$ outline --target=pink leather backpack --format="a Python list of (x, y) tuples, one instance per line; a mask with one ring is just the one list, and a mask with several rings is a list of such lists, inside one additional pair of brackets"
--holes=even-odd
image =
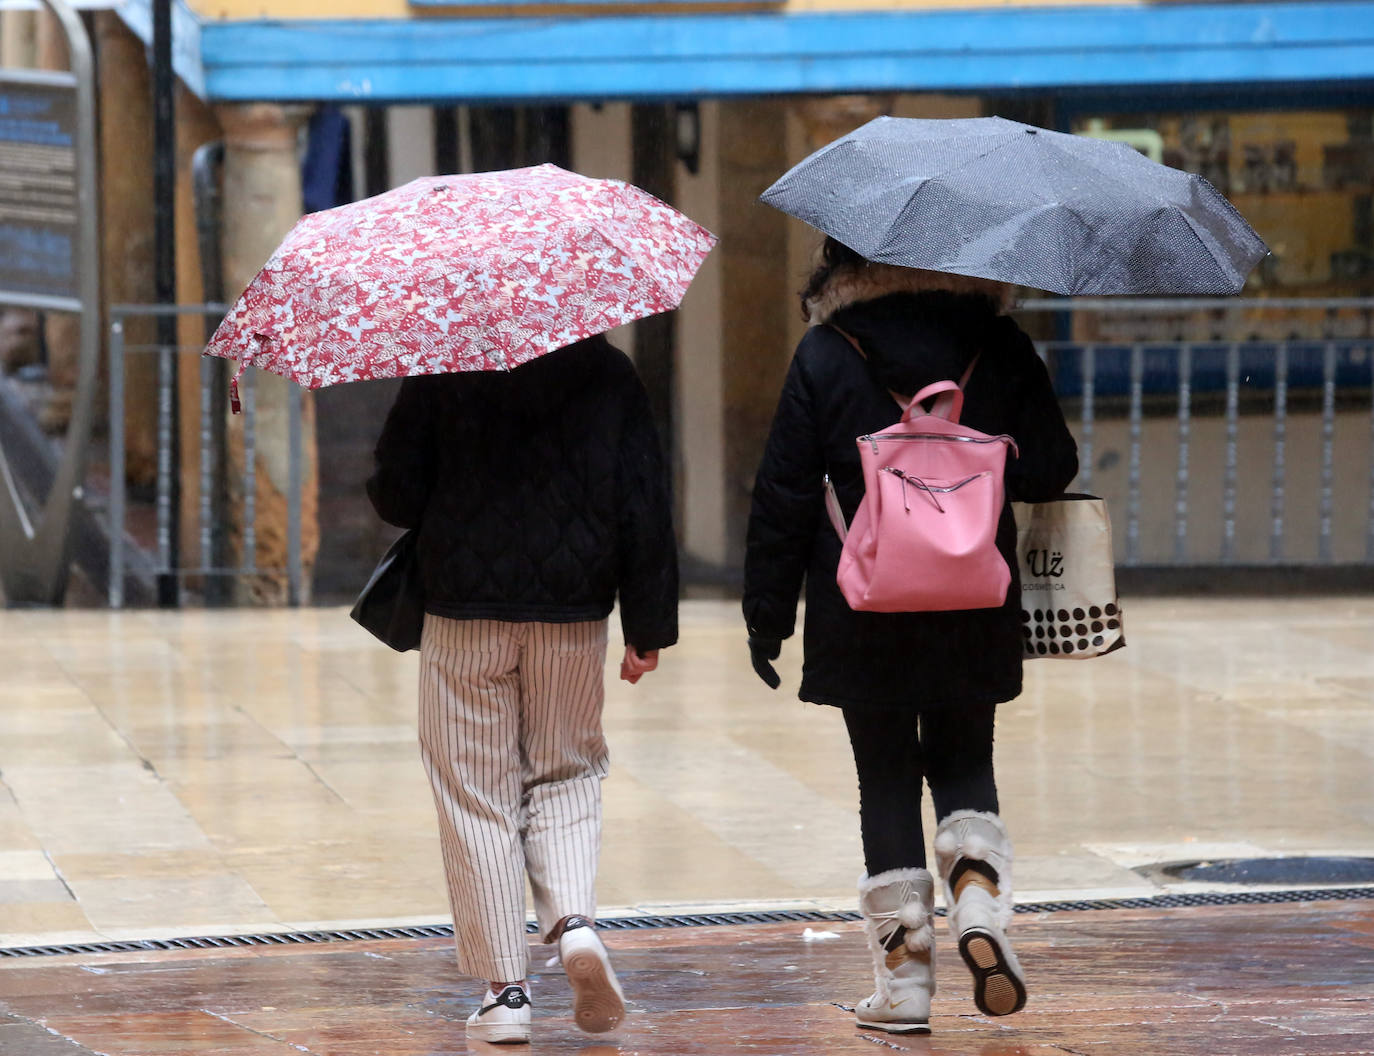
[[(906, 405), (901, 421), (886, 431), (857, 438), (865, 482), (865, 495), (848, 530), (827, 477), (827, 509), (844, 543), (837, 572), (838, 585), (853, 610), (884, 612), (948, 611), (997, 607), (1004, 603), (1010, 582), (1010, 569), (996, 546), (996, 533), (1004, 501), (1004, 469), (1008, 450), (1016, 454), (1015, 441), (1007, 435), (991, 436), (959, 424), (963, 401), (962, 384), (944, 380), (925, 387)], [(923, 411), (923, 400), (938, 397), (930, 412)], [(977, 358), (961, 380), (966, 384)]]

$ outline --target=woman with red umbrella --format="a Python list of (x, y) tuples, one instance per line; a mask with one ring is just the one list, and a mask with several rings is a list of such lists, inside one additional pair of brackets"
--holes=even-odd
[[(414, 568), (398, 563), (408, 584), (418, 570), (424, 614), (402, 605), (408, 630), (421, 622), (420, 743), (437, 806), (460, 970), (488, 981), (490, 991), (467, 1022), (470, 1037), (493, 1042), (527, 1042), (532, 1034), (524, 882), (530, 880), (540, 934), (557, 945), (573, 991), (575, 1022), (590, 1033), (610, 1030), (624, 1017), (624, 998), (593, 922), (601, 820), (600, 784), (609, 763), (601, 722), (608, 617), (618, 598), (625, 650), (619, 674), (635, 684), (677, 638), (677, 571), (667, 472), (645, 392), (629, 360), (600, 336), (616, 326), (676, 307), (715, 240), (711, 234), (637, 187), (543, 167), (417, 180), (384, 195), (302, 218), (239, 299), (206, 351), (285, 375), (309, 387), (380, 378), (406, 377), (378, 444), (369, 495), (383, 519), (412, 531)], [(414, 648), (412, 638), (381, 637), (395, 648)]]
[(601, 820), (600, 785), (610, 762), (601, 727), (607, 619), (618, 592), (625, 648), (620, 677), (634, 684), (677, 639), (677, 567), (667, 475), (643, 386), (628, 359), (598, 335), (511, 372), (410, 379), (403, 386), (376, 447), (377, 470), (367, 488), (378, 513), (392, 525), (419, 529), (417, 552), (426, 610), (421, 647), (420, 734), (422, 757), (434, 789), (461, 971), (490, 981), (490, 993), (468, 1022), (469, 1036), (495, 1042), (530, 1039), (525, 883), (528, 876), (544, 941), (556, 942), (575, 995), (575, 1021), (590, 1033), (610, 1030), (624, 1015), (623, 995), (593, 924)]

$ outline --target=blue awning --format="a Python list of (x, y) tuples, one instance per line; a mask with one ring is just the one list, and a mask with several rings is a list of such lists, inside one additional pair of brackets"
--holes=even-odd
[(1363, 0), (1293, 2), (818, 12), (685, 13), (515, 18), (429, 17), (389, 20), (200, 21), (196, 29), (199, 64), (187, 81), (214, 101), (498, 101), (710, 98), (746, 95), (879, 91), (1004, 92), (1098, 92), (1126, 88), (1276, 86), (1374, 88), (1374, 3)]

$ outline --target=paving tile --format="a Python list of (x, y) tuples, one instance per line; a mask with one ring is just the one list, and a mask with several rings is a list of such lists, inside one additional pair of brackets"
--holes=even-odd
[(49, 880), (55, 877), (53, 865), (45, 854), (39, 850), (12, 849), (0, 851), (0, 882), (28, 880)]
[(95, 1056), (92, 1050), (66, 1037), (54, 1033), (37, 1023), (8, 1016), (0, 1015), (0, 1056)]
[[(220, 873), (191, 873), (175, 876), (140, 875), (71, 880), (71, 888), (88, 919), (100, 931), (178, 927), (192, 934), (213, 926), (216, 919), (245, 920), (270, 919), (271, 912), (256, 891), (239, 874)], [(218, 906), (216, 914), (206, 917), (205, 906)]]
[(92, 932), (93, 926), (78, 903), (65, 895), (58, 901), (29, 901), (0, 904), (0, 946), (43, 944), (45, 940), (59, 941), (58, 936), (69, 933), (76, 933), (85, 936)]
[(0, 905), (30, 903), (47, 903), (60, 902), (72, 897), (69, 891), (62, 881), (55, 878), (40, 880), (12, 880), (0, 879)]
[(150, 1014), (133, 1019), (124, 1017), (60, 1016), (47, 1017), (44, 1026), (79, 1045), (92, 1046), (91, 1050), (103, 1054), (126, 1053), (141, 1056), (247, 1056), (289, 1056), (303, 1051), (284, 1040), (257, 1033), (249, 1028), (200, 1011)]

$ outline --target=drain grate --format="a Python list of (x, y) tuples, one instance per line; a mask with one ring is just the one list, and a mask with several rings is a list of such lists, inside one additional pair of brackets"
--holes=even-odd
[(303, 945), (353, 941), (376, 941), (394, 939), (415, 939), (453, 936), (451, 925), (425, 925), (408, 927), (277, 933), (140, 940), (123, 940), (0, 948), (0, 957), (18, 957), (125, 952), (170, 951), (174, 950)]
[[(0, 948), (0, 957), (21, 957), (303, 945), (344, 942), (452, 937), (451, 925), (437, 925), (141, 940), (128, 940)], [(1023, 914), (1130, 909), (1159, 909), (1216, 906), (1362, 900), (1374, 899), (1374, 886), (1321, 889), (1166, 894), (1136, 898), (1020, 903), (1014, 909)], [(602, 930), (629, 930), (780, 923), (852, 922), (861, 919), (855, 911), (778, 910), (608, 918), (596, 922)], [(537, 925), (527, 924), (527, 932), (537, 934)]]
[[(804, 923), (855, 921), (861, 918), (856, 911), (780, 911), (725, 912), (721, 913), (613, 918), (598, 921), (597, 926), (602, 929), (614, 930), (735, 925), (799, 922)], [(533, 924), (528, 929), (532, 934), (538, 930)]]

